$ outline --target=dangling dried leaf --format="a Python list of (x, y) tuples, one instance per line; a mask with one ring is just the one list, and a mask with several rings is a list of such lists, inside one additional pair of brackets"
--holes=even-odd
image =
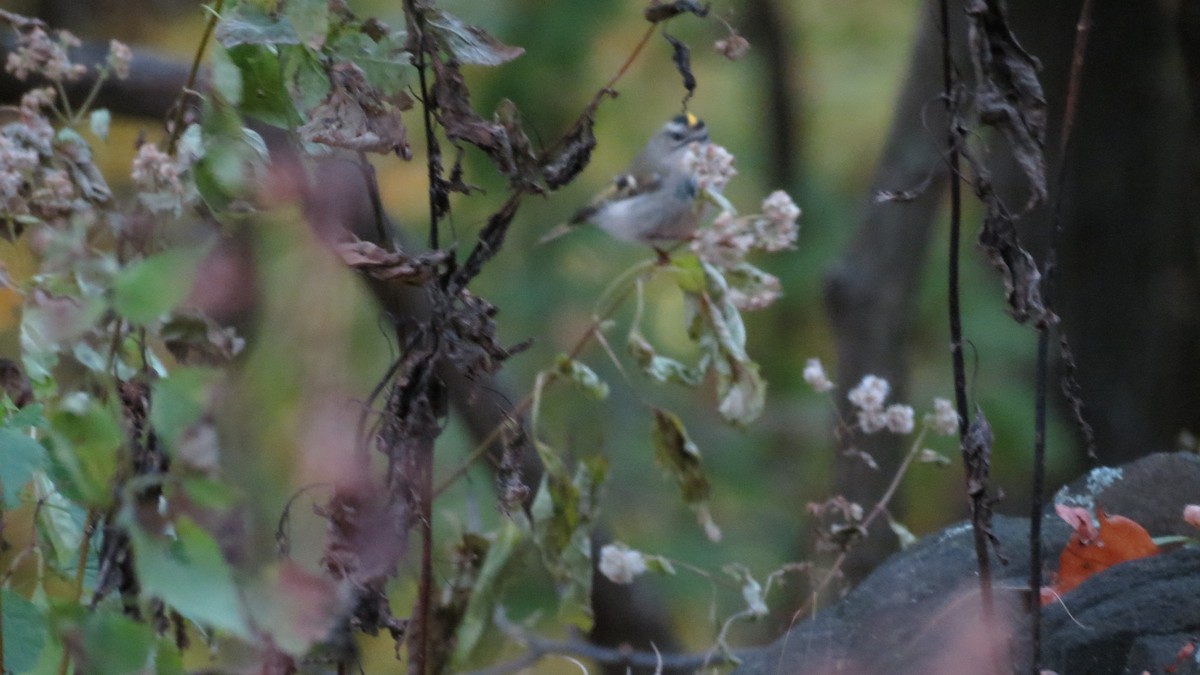
[(707, 3), (702, 5), (694, 0), (675, 0), (671, 2), (663, 3), (658, 0), (652, 0), (650, 5), (644, 12), (644, 16), (647, 21), (656, 24), (684, 13), (691, 13), (702, 18), (708, 15), (710, 7)]
[(509, 178), (515, 187), (523, 187), (535, 192), (542, 192), (535, 182), (541, 173), (538, 158), (523, 127), (520, 112), (511, 100), (503, 99), (498, 106), (494, 118), (505, 130), (508, 143), (508, 158), (512, 164)]
[(1011, 217), (997, 196), (989, 192), (985, 197), (989, 209), (977, 241), (987, 254), (994, 267), (1000, 272), (1005, 289), (1008, 313), (1019, 323), (1040, 322), (1047, 313), (1040, 294), (1041, 274), (1032, 255), (1021, 247), (1017, 231)]
[(309, 113), (310, 120), (296, 131), (304, 141), (366, 152), (393, 153), (410, 160), (412, 155), (407, 139), (407, 132), (400, 115), (408, 99), (388, 99), (368, 83), (364, 73), (356, 64), (346, 61), (335, 64), (330, 72), (331, 89), (325, 100)]
[(519, 191), (513, 193), (500, 210), (490, 216), (487, 223), (479, 235), (478, 241), (465, 261), (455, 274), (450, 285), (450, 291), (454, 292), (466, 286), (482, 269), (483, 265), (501, 249), (509, 227), (519, 207), (523, 193)]
[(994, 437), (989, 424), (981, 408), (977, 406), (975, 416), (968, 428), (967, 433), (963, 441), (963, 450), (967, 476), (967, 493), (973, 498), (986, 493), (990, 472), (990, 460)]
[(557, 154), (543, 153), (541, 158), (542, 174), (548, 188), (554, 190), (572, 181), (589, 164), (591, 153), (597, 143), (593, 132), (595, 105), (600, 100), (599, 96), (580, 117), (558, 146)]
[(696, 87), (696, 80), (694, 75), (691, 70), (690, 59), (690, 51), (686, 44), (670, 35), (664, 32), (663, 37), (673, 46), (673, 55), (672, 59), (683, 80), (684, 86), (688, 93), (685, 100), (693, 95)]
[[(434, 59), (433, 64), (436, 80), (433, 88), (434, 108), (448, 138), (452, 140), (468, 142), (484, 151), (502, 174), (515, 176), (516, 164), (509, 129), (500, 121), (491, 122), (484, 119), (471, 108), (468, 90), (457, 62)], [(510, 103), (502, 106), (502, 110), (497, 117), (503, 117), (518, 133), (522, 151), (527, 151), (528, 141), (520, 127), (514, 106)]]
[(968, 42), (977, 82), (975, 101), (982, 123), (1002, 129), (1012, 146), (1014, 156), (1029, 180), (1031, 193), (1025, 208), (1029, 209), (1044, 201), (1047, 195), (1047, 185), (1044, 152), (1046, 128), (1046, 102), (1037, 74), (1041, 64), (1023, 49), (1008, 26), (1001, 0), (972, 0), (967, 9), (969, 25)]

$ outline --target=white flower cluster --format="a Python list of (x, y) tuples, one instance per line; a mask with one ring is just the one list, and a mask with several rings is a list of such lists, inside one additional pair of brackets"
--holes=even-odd
[(926, 423), (934, 432), (944, 435), (954, 435), (958, 433), (959, 425), (959, 417), (951, 401), (943, 398), (933, 398), (934, 412), (926, 417)]
[(912, 432), (914, 427), (914, 413), (912, 407), (901, 404), (894, 404), (884, 407), (887, 397), (890, 392), (890, 386), (887, 380), (874, 375), (867, 375), (848, 395), (848, 400), (859, 409), (857, 414), (859, 427), (865, 433), (874, 433), (884, 429), (897, 434), (907, 434)]
[(697, 232), (691, 244), (692, 251), (703, 260), (724, 269), (731, 269), (738, 266), (753, 249), (774, 252), (794, 247), (798, 234), (797, 220), (801, 211), (785, 191), (776, 191), (767, 197), (762, 204), (763, 214), (739, 217), (727, 211), (720, 213), (710, 226)]
[(798, 236), (798, 219), (801, 214), (801, 210), (787, 193), (777, 189), (762, 202), (762, 217), (755, 222), (758, 247), (769, 252), (773, 252), (793, 248)]
[(117, 78), (123, 80), (129, 77), (131, 64), (133, 56), (131, 49), (126, 45), (114, 39), (110, 41), (110, 48), (107, 63), (112, 69)]
[(693, 142), (689, 146), (682, 160), (683, 169), (697, 180), (699, 191), (711, 190), (719, 193), (737, 173), (735, 166), (735, 157), (722, 146), (714, 143), (701, 143)]
[(614, 583), (623, 585), (630, 584), (638, 576), (647, 571), (647, 565), (644, 557), (641, 552), (629, 548), (621, 543), (613, 543), (602, 546), (598, 569), (604, 576)]
[(73, 175), (62, 163), (62, 159), (72, 163), (83, 173), (91, 158), (79, 155), (76, 146), (68, 142), (55, 142), (55, 131), (44, 111), (55, 103), (56, 94), (52, 88), (44, 87), (28, 91), (21, 97), (17, 120), (0, 127), (0, 218), (29, 215), (50, 221), (87, 206), (78, 198), (79, 194)]
[(137, 187), (147, 192), (168, 192), (178, 195), (183, 195), (183, 188), (180, 179), (180, 170), (175, 161), (166, 153), (160, 150), (155, 144), (146, 142), (141, 145), (133, 162), (131, 178)]
[(803, 372), (803, 378), (817, 393), (824, 393), (833, 389), (835, 385), (827, 376), (821, 362), (818, 358), (808, 358)]
[(66, 49), (79, 47), (81, 43), (79, 39), (69, 32), (64, 30), (56, 31), (57, 41), (53, 40), (42, 28), (36, 26), (28, 30), (21, 31), (17, 41), (16, 49), (8, 53), (4, 69), (18, 79), (24, 81), (32, 74), (39, 74), (52, 81), (70, 82), (76, 80), (86, 72), (86, 67), (79, 64), (72, 64)]

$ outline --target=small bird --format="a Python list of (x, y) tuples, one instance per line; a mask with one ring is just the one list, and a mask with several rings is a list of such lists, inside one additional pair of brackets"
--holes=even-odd
[(541, 239), (543, 243), (559, 236), (584, 223), (595, 223), (617, 240), (648, 244), (656, 248), (688, 239), (695, 230), (700, 219), (702, 209), (697, 200), (700, 189), (695, 177), (683, 163), (691, 143), (705, 145), (710, 141), (706, 124), (693, 114), (688, 113), (674, 118), (651, 138), (622, 174), (616, 176), (611, 184), (563, 225), (559, 226)]

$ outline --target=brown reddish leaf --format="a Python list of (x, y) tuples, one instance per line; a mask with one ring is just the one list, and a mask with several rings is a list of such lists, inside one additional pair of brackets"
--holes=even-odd
[[(1089, 577), (1119, 563), (1158, 554), (1159, 549), (1145, 529), (1133, 520), (1122, 516), (1108, 516), (1101, 507), (1097, 506), (1096, 510), (1099, 527), (1098, 531), (1093, 527), (1085, 509), (1074, 509), (1067, 507), (1056, 507), (1058, 514), (1076, 530), (1069, 540), (1060, 557), (1060, 568), (1052, 591), (1058, 595), (1067, 593), (1075, 588)], [(1043, 604), (1047, 604), (1047, 595), (1043, 593)]]

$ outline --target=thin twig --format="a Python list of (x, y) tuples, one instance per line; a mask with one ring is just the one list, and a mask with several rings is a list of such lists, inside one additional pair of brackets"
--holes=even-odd
[(204, 54), (218, 22), (219, 22), (224, 0), (216, 0), (210, 11), (210, 16), (194, 57), (187, 81), (178, 100), (167, 146), (167, 154), (173, 156), (182, 130), (186, 106), (187, 95), (195, 91), (195, 85)]
[(1030, 674), (1037, 675), (1041, 670), (1041, 613), (1038, 601), (1042, 584), (1041, 520), (1044, 500), (1047, 402), (1047, 383), (1049, 376), (1048, 357), (1050, 334), (1055, 324), (1052, 301), (1057, 265), (1057, 251), (1062, 229), (1061, 213), (1063, 188), (1066, 176), (1068, 146), (1075, 122), (1084, 58), (1091, 19), (1091, 0), (1083, 0), (1076, 28), (1076, 32), (1059, 148), (1059, 163), (1054, 201), (1051, 239), (1043, 269), (1044, 286), (1042, 296), (1049, 316), (1038, 324), (1035, 406), (1034, 464), (1033, 471), (1030, 522), (1030, 571), (1029, 580), (1031, 623)]

